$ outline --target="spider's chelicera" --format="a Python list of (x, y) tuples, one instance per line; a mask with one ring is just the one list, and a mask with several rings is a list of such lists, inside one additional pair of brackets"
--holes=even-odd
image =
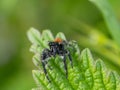
[(67, 47), (69, 43), (68, 42), (63, 40), (59, 38), (57, 38), (53, 41), (51, 41), (48, 43), (49, 49), (45, 48), (42, 53), (41, 56), (42, 63), (43, 69), (47, 79), (48, 79), (49, 83), (50, 81), (50, 80), (47, 73), (46, 66), (46, 65), (48, 61), (47, 59), (49, 59), (51, 57), (55, 57), (57, 55), (61, 56), (64, 64), (65, 74), (66, 72), (66, 79), (68, 77), (68, 73), (66, 61), (66, 59), (67, 55), (69, 59), (72, 67), (73, 67), (72, 60), (72, 58), (70, 52), (66, 47), (66, 45)]

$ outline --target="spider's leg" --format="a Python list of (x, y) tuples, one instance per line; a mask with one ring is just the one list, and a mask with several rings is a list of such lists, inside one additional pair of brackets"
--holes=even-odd
[(49, 52), (49, 50), (48, 49), (44, 49), (44, 51), (42, 53), (41, 58), (43, 69), (44, 72), (46, 77), (50, 83), (50, 79), (49, 79), (46, 67), (47, 63), (47, 59), (50, 57)]
[(68, 52), (68, 57), (70, 61), (71, 66), (73, 69), (73, 63), (72, 58), (70, 52)]
[(45, 67), (48, 67), (51, 71), (52, 69), (51, 67), (48, 63), (48, 61), (45, 61)]
[(66, 61), (66, 55), (64, 55), (63, 59), (64, 67), (66, 74), (66, 78), (68, 78), (68, 71)]
[(47, 71), (45, 66), (46, 66), (45, 62), (46, 61), (42, 60), (42, 64), (45, 75), (49, 82), (50, 82), (50, 79), (49, 79)]

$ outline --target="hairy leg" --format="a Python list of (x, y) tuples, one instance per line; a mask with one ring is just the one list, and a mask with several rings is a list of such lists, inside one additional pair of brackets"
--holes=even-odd
[(68, 72), (66, 60), (66, 55), (64, 55), (63, 59), (64, 67), (66, 74), (66, 78), (68, 78)]
[(46, 65), (42, 59), (42, 64), (45, 75), (49, 82), (51, 82), (48, 76), (48, 75), (45, 65), (46, 67)]
[(73, 69), (73, 63), (72, 58), (70, 53), (68, 51), (68, 57), (70, 61), (71, 66)]

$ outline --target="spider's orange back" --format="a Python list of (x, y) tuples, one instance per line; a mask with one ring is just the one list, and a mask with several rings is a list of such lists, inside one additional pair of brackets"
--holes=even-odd
[(62, 41), (62, 39), (61, 38), (57, 38), (53, 41), (56, 42), (61, 43)]

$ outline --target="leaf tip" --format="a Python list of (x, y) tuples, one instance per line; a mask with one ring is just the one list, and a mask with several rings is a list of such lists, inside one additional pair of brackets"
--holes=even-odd
[(40, 36), (41, 36), (40, 32), (36, 29), (32, 27), (27, 31), (27, 36), (30, 42), (35, 44), (39, 44), (39, 41), (37, 40), (40, 40)]
[(90, 48), (85, 48), (81, 53), (81, 57), (82, 55), (91, 54), (90, 50), (88, 49)]
[(65, 33), (60, 32), (55, 36), (60, 38), (62, 38), (60, 39), (66, 40), (66, 38), (64, 34)]

